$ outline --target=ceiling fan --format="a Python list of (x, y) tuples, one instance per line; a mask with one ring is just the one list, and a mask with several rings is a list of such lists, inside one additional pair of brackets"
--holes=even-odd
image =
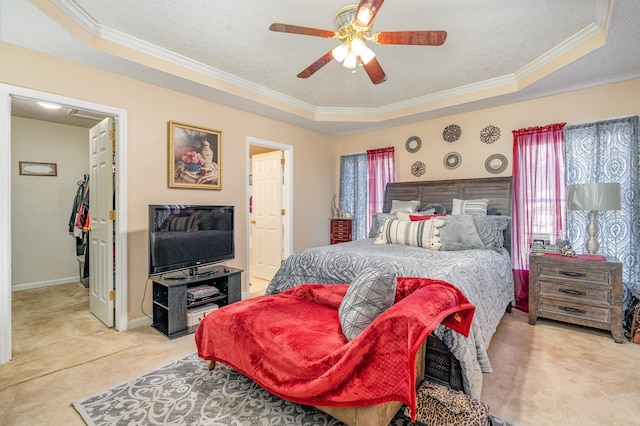
[(355, 70), (358, 62), (362, 65), (373, 83), (378, 84), (386, 81), (387, 77), (373, 51), (365, 45), (365, 41), (370, 41), (379, 44), (414, 45), (428, 45), (439, 46), (445, 42), (447, 35), (446, 31), (397, 31), (372, 33), (372, 23), (384, 0), (361, 0), (359, 4), (346, 6), (338, 11), (334, 21), (337, 31), (333, 31), (274, 22), (269, 28), (272, 31), (328, 38), (335, 38), (341, 41), (340, 45), (325, 54), (296, 76), (300, 78), (308, 78), (333, 59), (343, 63), (344, 67)]

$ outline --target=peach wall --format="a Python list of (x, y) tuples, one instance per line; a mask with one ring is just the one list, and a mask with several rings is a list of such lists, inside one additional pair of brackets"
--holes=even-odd
[[(0, 55), (3, 59), (0, 69), (0, 82), (96, 103), (126, 110), (128, 123), (128, 149), (126, 156), (128, 179), (128, 303), (130, 320), (145, 318), (140, 308), (148, 273), (147, 266), (147, 205), (154, 203), (231, 204), (236, 206), (236, 259), (229, 265), (246, 269), (246, 218), (248, 203), (245, 197), (246, 182), (249, 172), (245, 171), (246, 137), (252, 137), (293, 146), (294, 250), (326, 244), (329, 240), (327, 226), (309, 226), (314, 223), (325, 225), (331, 214), (331, 202), (335, 186), (335, 139), (318, 133), (128, 78), (0, 42)], [(177, 121), (222, 131), (222, 190), (168, 189), (167, 164), (167, 123), (170, 119)], [(146, 289), (145, 312), (151, 313), (150, 289)], [(243, 285), (246, 289), (246, 278), (243, 273)]]
[[(513, 130), (565, 121), (570, 125), (632, 115), (640, 115), (640, 79), (521, 102), (492, 108), (404, 125), (382, 130), (339, 138), (337, 146), (337, 163), (340, 156), (388, 146), (395, 146), (397, 181), (432, 180), (502, 176), (511, 176)], [(510, 166), (502, 173), (497, 175), (488, 173), (483, 166), (487, 157), (497, 153), (507, 157)], [(486, 144), (480, 141), (479, 132), (490, 123), (501, 129), (501, 138), (493, 144)], [(444, 142), (442, 135), (443, 129), (450, 124), (458, 124), (462, 130), (461, 139), (452, 143)], [(450, 170), (443, 166), (443, 157), (452, 150), (462, 155), (462, 163), (456, 170)], [(422, 149), (412, 154), (405, 151), (405, 142), (411, 136), (419, 136), (422, 141)], [(411, 165), (418, 160), (426, 164), (426, 173), (417, 179), (410, 172)]]

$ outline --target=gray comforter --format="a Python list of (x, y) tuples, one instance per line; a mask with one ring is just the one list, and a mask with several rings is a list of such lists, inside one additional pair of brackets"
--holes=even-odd
[(275, 294), (297, 285), (305, 283), (335, 284), (340, 283), (350, 283), (363, 268), (374, 265), (392, 266), (399, 276), (425, 277), (444, 280), (457, 286), (477, 308), (468, 339), (444, 326), (439, 326), (434, 332), (448, 347), (461, 364), (465, 393), (479, 399), (482, 387), (482, 373), (488, 373), (492, 371), (486, 350), (508, 304), (513, 301), (513, 278), (509, 253), (503, 249), (501, 253), (493, 250), (436, 251), (428, 249), (396, 244), (374, 244), (375, 239), (366, 239), (323, 247), (307, 249), (293, 254), (287, 258), (267, 288), (266, 294)]

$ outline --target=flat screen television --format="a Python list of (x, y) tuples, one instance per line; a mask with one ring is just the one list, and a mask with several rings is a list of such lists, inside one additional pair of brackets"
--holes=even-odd
[(149, 205), (149, 276), (187, 270), (190, 276), (199, 274), (198, 268), (233, 259), (235, 254), (234, 241), (234, 206), (181, 205)]

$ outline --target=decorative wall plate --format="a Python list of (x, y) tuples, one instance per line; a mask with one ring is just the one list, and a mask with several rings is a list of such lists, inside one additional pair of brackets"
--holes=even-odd
[(421, 147), (421, 140), (419, 137), (415, 136), (410, 136), (412, 137), (408, 138), (405, 144), (405, 147), (408, 152), (413, 153), (417, 152)]
[(443, 160), (443, 164), (449, 169), (456, 169), (461, 163), (462, 159), (460, 154), (456, 152), (451, 152), (447, 154), (446, 154)]
[(461, 134), (461, 127), (455, 124), (451, 124), (451, 125), (446, 126), (443, 132), (443, 139), (447, 142), (454, 142), (458, 140), (460, 138)]
[(480, 133), (480, 137), (481, 141), (485, 143), (490, 144), (496, 141), (500, 138), (500, 127), (489, 125), (482, 129)]
[(508, 164), (508, 160), (504, 155), (500, 154), (493, 154), (486, 159), (485, 164), (485, 168), (488, 172), (493, 174), (497, 174), (501, 173), (506, 170)]
[(415, 161), (411, 166), (411, 172), (413, 176), (418, 177), (422, 176), (425, 172), (426, 170), (426, 166), (424, 162), (420, 161)]

